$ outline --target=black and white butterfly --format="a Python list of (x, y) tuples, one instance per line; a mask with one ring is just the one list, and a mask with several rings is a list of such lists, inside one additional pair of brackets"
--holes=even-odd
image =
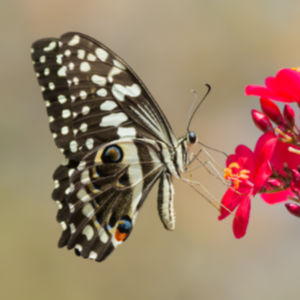
[(67, 33), (58, 38), (47, 38), (36, 41), (32, 48), (32, 57), (37, 78), (40, 85), (47, 109), (52, 134), (56, 144), (66, 158), (66, 162), (58, 167), (53, 175), (55, 186), (52, 196), (58, 205), (57, 219), (63, 230), (58, 245), (70, 249), (74, 248), (77, 255), (98, 261), (102, 261), (119, 245), (127, 239), (132, 229), (141, 206), (154, 184), (159, 180), (158, 201), (158, 210), (161, 221), (166, 229), (173, 230), (175, 226), (173, 177), (180, 178), (189, 164), (188, 147), (196, 142), (196, 135), (188, 130), (185, 136), (176, 139), (168, 121), (149, 91), (131, 68), (126, 63), (103, 44), (86, 35), (79, 33)]

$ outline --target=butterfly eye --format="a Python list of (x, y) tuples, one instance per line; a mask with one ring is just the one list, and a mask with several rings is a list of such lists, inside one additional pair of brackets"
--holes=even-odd
[(102, 154), (101, 158), (103, 163), (117, 163), (121, 161), (123, 157), (123, 153), (122, 149), (118, 146), (117, 145), (113, 145), (105, 148)]
[(195, 143), (197, 139), (196, 134), (192, 131), (191, 130), (188, 134), (188, 138), (190, 143), (193, 144)]
[(128, 236), (132, 228), (132, 224), (130, 219), (127, 216), (125, 217), (119, 221), (119, 223), (115, 233), (115, 237), (117, 241), (124, 241)]

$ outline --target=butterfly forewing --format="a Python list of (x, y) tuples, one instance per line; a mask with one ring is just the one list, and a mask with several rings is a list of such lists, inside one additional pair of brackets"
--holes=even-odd
[[(117, 246), (125, 241), (131, 231), (138, 212), (146, 196), (157, 179), (166, 171), (165, 156), (170, 155), (167, 149), (173, 149), (176, 141), (168, 122), (158, 106), (142, 82), (128, 65), (108, 48), (95, 40), (80, 33), (66, 33), (59, 39), (52, 38), (40, 40), (34, 43), (32, 57), (34, 66), (47, 108), (51, 130), (56, 143), (68, 160), (65, 164), (58, 167), (54, 174), (55, 188), (52, 196), (57, 202), (59, 208), (57, 218), (63, 230), (59, 243), (60, 247), (75, 248), (78, 255), (101, 261)], [(159, 198), (159, 211), (167, 229), (173, 216), (163, 216), (164, 208), (172, 205), (173, 194), (166, 192), (171, 189), (169, 175), (160, 183), (161, 191), (165, 187)], [(163, 201), (170, 201), (171, 205), (165, 205)]]

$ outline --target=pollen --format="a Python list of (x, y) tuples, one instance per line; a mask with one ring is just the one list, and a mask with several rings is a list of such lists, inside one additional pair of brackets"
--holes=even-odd
[(235, 189), (238, 189), (240, 185), (240, 183), (245, 181), (249, 179), (249, 177), (250, 171), (246, 169), (241, 169), (240, 165), (236, 162), (230, 163), (228, 167), (224, 169), (224, 178), (231, 181)]

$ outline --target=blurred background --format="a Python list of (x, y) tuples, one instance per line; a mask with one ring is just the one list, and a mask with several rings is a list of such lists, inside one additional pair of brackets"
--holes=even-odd
[[(156, 209), (156, 187), (152, 192), (143, 207), (131, 237), (101, 264), (79, 258), (69, 251), (55, 247), (61, 230), (55, 219), (57, 206), (51, 199), (53, 171), (63, 158), (52, 140), (42, 97), (32, 67), (29, 50), (32, 42), (43, 37), (58, 37), (64, 32), (76, 30), (90, 35), (106, 44), (128, 62), (141, 77), (157, 100), (178, 136), (185, 133), (186, 119), (193, 97), (189, 89), (196, 89), (203, 93), (203, 84), (207, 82), (213, 86), (212, 92), (195, 117), (192, 126), (202, 142), (231, 153), (237, 144), (243, 143), (252, 148), (260, 133), (251, 122), (250, 109), (259, 107), (257, 99), (243, 96), (246, 84), (263, 84), (265, 76), (275, 75), (278, 68), (300, 66), (300, 2), (296, 0), (254, 0), (250, 1), (224, 0), (149, 1), (145, 0), (113, 1), (94, 0), (76, 1), (47, 0), (43, 1), (16, 0), (0, 2), (1, 47), (0, 52), (1, 99), (0, 119), (1, 161), (0, 189), (1, 193), (0, 224), (1, 243), (0, 252), (0, 299), (165, 299), (224, 299), (291, 299), (299, 296), (300, 250), (300, 221), (287, 213), (282, 205), (269, 207), (258, 198), (253, 201), (250, 224), (247, 235), (241, 240), (234, 239), (231, 228), (232, 218), (221, 222), (217, 221), (218, 212), (188, 186), (179, 181), (175, 182), (176, 197), (177, 227), (174, 232), (167, 232), (160, 223)], [(222, 195), (226, 187), (214, 188), (214, 178), (205, 175), (200, 181), (206, 181), (218, 195)]]

